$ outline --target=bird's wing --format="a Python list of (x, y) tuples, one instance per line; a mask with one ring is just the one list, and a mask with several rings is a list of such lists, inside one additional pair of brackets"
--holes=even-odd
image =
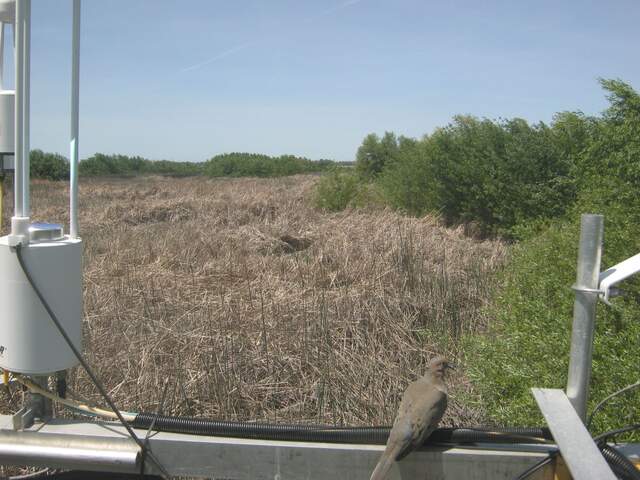
[(413, 440), (412, 422), (409, 413), (412, 400), (407, 396), (408, 388), (403, 397), (392, 428), (390, 432), (385, 450), (381, 456), (369, 480), (382, 480), (386, 479), (388, 473), (399, 454), (408, 447), (410, 447)]
[(407, 399), (406, 405), (401, 405), (401, 411), (404, 410), (403, 416), (410, 419), (411, 440), (398, 453), (396, 460), (402, 459), (415, 448), (419, 448), (435, 429), (443, 416), (447, 405), (447, 395), (442, 391), (433, 385), (420, 381), (413, 384), (408, 388), (402, 403)]
[(418, 446), (431, 434), (444, 414), (447, 401), (446, 393), (435, 386), (421, 379), (409, 385), (404, 394), (395, 420), (388, 439), (386, 448), (369, 480), (384, 480), (394, 461), (401, 459)]

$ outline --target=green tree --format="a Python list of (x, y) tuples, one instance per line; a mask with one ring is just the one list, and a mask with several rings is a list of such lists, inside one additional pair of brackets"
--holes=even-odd
[(264, 177), (281, 176), (324, 171), (333, 166), (334, 162), (327, 160), (315, 161), (291, 155), (283, 155), (279, 157), (272, 157), (260, 154), (234, 152), (215, 156), (206, 162), (203, 168), (206, 175), (214, 177), (242, 177), (247, 176)]
[(555, 143), (552, 130), (542, 123), (531, 126), (523, 119), (506, 120), (499, 122), (467, 116), (456, 116), (452, 124), (444, 128), (436, 130), (429, 140), (432, 144), (431, 157), (431, 169), (436, 190), (434, 204), (449, 222), (476, 222), (485, 234), (501, 234), (510, 236), (515, 226), (537, 218), (555, 217), (562, 214), (575, 197), (575, 183), (571, 175), (573, 170), (570, 157), (561, 154)]
[(117, 154), (109, 155), (97, 153), (92, 156), (81, 161), (79, 167), (80, 174), (84, 176), (133, 175), (146, 175), (150, 174), (180, 176), (199, 175), (203, 173), (204, 167), (203, 163), (169, 161), (165, 160), (155, 161), (136, 156), (131, 157), (124, 155)]
[[(484, 361), (475, 363), (469, 372), (493, 420), (502, 424), (536, 424), (541, 420), (529, 390), (532, 385), (562, 388), (566, 383), (573, 295), (568, 287), (575, 279), (575, 274), (580, 217), (581, 213), (601, 213), (605, 219), (605, 235), (602, 264), (605, 269), (637, 253), (640, 249), (640, 197), (637, 192), (640, 169), (640, 96), (628, 85), (618, 80), (602, 80), (602, 85), (606, 91), (611, 105), (598, 122), (589, 121), (587, 138), (575, 142), (576, 163), (580, 165), (575, 204), (569, 207), (566, 214), (553, 221), (540, 233), (527, 239), (514, 249), (490, 314), (495, 320), (488, 335), (468, 340), (473, 344), (469, 354)], [(637, 301), (640, 296), (640, 280), (636, 277), (624, 282), (625, 297), (614, 299), (614, 307), (599, 308), (594, 341), (593, 369), (590, 398), (590, 407), (614, 391), (627, 385), (630, 378), (637, 374), (639, 355), (633, 347), (640, 342), (640, 316)], [(619, 427), (628, 422), (637, 421), (640, 404), (640, 396), (628, 396), (599, 413), (595, 422), (595, 432)], [(575, 117), (570, 119), (573, 132), (582, 130)]]
[(432, 153), (430, 152), (432, 145), (426, 135), (423, 140), (419, 141), (405, 137), (400, 137), (397, 157), (394, 161), (386, 165), (378, 180), (385, 199), (393, 207), (413, 215), (421, 215), (430, 210), (438, 210), (435, 195), (436, 188), (431, 163)]
[(38, 149), (30, 151), (30, 172), (32, 177), (37, 178), (42, 178), (52, 180), (64, 180), (69, 178), (70, 169), (68, 160), (61, 155), (54, 153), (47, 153)]
[(386, 131), (381, 140), (376, 134), (372, 133), (366, 136), (358, 150), (356, 156), (356, 170), (363, 178), (368, 179), (374, 178), (382, 172), (386, 164), (390, 163), (397, 159), (399, 150), (398, 141), (394, 133)]

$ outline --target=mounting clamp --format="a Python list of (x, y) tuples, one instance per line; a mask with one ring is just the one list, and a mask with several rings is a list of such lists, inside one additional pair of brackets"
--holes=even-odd
[(611, 305), (609, 299), (621, 293), (618, 289), (613, 288), (614, 285), (640, 272), (640, 254), (637, 254), (600, 273), (599, 280), (600, 299), (608, 305)]

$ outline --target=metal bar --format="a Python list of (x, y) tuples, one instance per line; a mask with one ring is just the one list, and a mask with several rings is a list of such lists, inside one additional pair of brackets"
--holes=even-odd
[(0, 21), (0, 90), (4, 90), (4, 52), (5, 30), (5, 23)]
[(77, 437), (66, 435), (31, 432), (20, 432), (5, 430), (0, 430), (0, 463), (4, 465), (21, 465), (44, 466), (55, 468), (77, 469), (129, 473), (138, 473), (140, 469), (140, 450), (132, 441), (123, 438)]
[(564, 461), (567, 465), (574, 480), (613, 480), (617, 478), (609, 467), (570, 401), (563, 391), (558, 389), (547, 389), (533, 388), (532, 392), (558, 446)]
[(598, 296), (598, 281), (600, 270), (604, 224), (604, 217), (600, 215), (584, 214), (581, 219), (581, 228), (578, 258), (576, 286), (574, 286), (575, 296), (570, 356), (566, 393), (580, 418), (585, 421), (592, 360), (593, 339), (595, 323), (595, 313)]
[(73, 21), (72, 44), (72, 75), (71, 98), (71, 122), (70, 145), (70, 234), (71, 238), (77, 238), (79, 234), (78, 219), (78, 185), (79, 141), (79, 72), (80, 50), (80, 31), (81, 9), (80, 0), (73, 0)]
[[(24, 110), (23, 95), (24, 61), (24, 34), (23, 36), (25, 7), (24, 0), (16, 0), (16, 21), (14, 26), (15, 38), (15, 53), (14, 57), (15, 61), (15, 134), (14, 181), (14, 217), (24, 217), (23, 198), (23, 160), (24, 156), (23, 143), (23, 114)], [(19, 232), (11, 232), (16, 235)]]
[[(233, 480), (258, 480), (339, 479), (368, 480), (380, 455), (384, 449), (384, 445), (356, 445), (258, 440), (191, 435), (171, 433), (153, 433), (149, 439), (149, 447), (171, 476), (222, 478)], [(545, 457), (556, 446), (540, 445), (485, 445), (465, 448), (428, 447), (414, 452), (395, 465), (390, 473), (389, 480), (413, 478), (428, 478), (432, 480), (450, 480), (463, 478), (470, 480), (510, 480)], [(38, 435), (56, 435), (72, 445), (84, 442), (94, 445), (109, 445), (112, 440), (126, 441), (133, 445), (121, 425), (109, 422), (84, 422), (56, 419), (38, 427)], [(552, 480), (553, 467), (549, 466), (531, 480)], [(152, 462), (145, 462), (145, 473), (157, 473)], [(145, 435), (143, 430), (135, 430), (141, 436)], [(33, 460), (21, 463), (30, 465)]]
[(23, 111), (23, 207), (23, 216), (27, 217), (30, 216), (30, 63), (31, 65), (30, 54), (31, 20), (31, 0), (23, 0), (25, 8), (23, 33), (24, 37), (24, 63), (23, 86), (23, 100), (24, 104)]

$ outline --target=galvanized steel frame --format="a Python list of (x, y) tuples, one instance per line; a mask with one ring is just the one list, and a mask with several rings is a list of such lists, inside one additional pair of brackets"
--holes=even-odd
[[(367, 480), (385, 446), (271, 441), (164, 433), (153, 433), (149, 439), (150, 448), (169, 474), (177, 476), (194, 476), (230, 480), (255, 480), (342, 479)], [(46, 465), (52, 467), (131, 473), (140, 473), (141, 459), (137, 445), (130, 440), (122, 427), (115, 423), (87, 422), (56, 419), (23, 432), (12, 431), (9, 422), (10, 416), (4, 416), (4, 429), (0, 431), (0, 463), (13, 464)], [(416, 479), (445, 480), (465, 478), (471, 480), (510, 479), (546, 456), (552, 445), (510, 446), (489, 444), (462, 448), (438, 447), (426, 448), (413, 453), (394, 466), (389, 479)], [(551, 479), (552, 467), (547, 467), (532, 479)], [(157, 474), (151, 462), (147, 462), (143, 470), (150, 474)], [(147, 432), (137, 431), (142, 437)]]

